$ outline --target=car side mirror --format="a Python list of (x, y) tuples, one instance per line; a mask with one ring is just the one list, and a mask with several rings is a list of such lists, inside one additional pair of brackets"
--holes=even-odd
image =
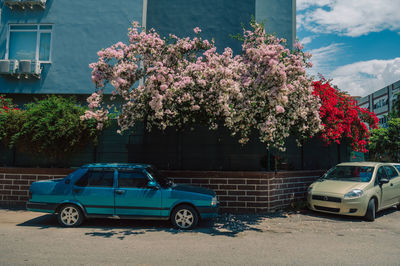
[(154, 181), (149, 181), (147, 185), (148, 188), (154, 189), (158, 189), (158, 186), (156, 182)]
[(380, 178), (379, 181), (380, 184), (384, 184), (389, 183), (389, 179), (387, 178)]

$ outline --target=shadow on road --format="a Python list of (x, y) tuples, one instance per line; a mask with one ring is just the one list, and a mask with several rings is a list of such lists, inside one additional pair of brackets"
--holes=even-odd
[[(205, 234), (213, 236), (219, 236), (236, 237), (239, 233), (248, 231), (263, 232), (259, 225), (265, 220), (279, 218), (286, 218), (294, 213), (298, 214), (304, 218), (309, 218), (313, 220), (329, 220), (335, 222), (354, 223), (358, 223), (366, 221), (361, 217), (343, 216), (306, 210), (299, 210), (297, 211), (281, 212), (258, 215), (244, 215), (222, 214), (217, 219), (200, 221), (199, 225), (194, 230), (180, 230), (173, 228), (169, 221), (162, 221), (123, 219), (88, 219), (79, 227), (86, 229), (85, 235), (95, 237), (124, 239), (128, 236), (156, 232), (166, 232), (172, 234)], [(51, 214), (46, 214), (19, 224), (17, 226), (35, 227), (42, 230), (53, 228), (58, 228), (63, 229), (58, 223), (56, 216)], [(390, 208), (378, 213), (376, 217), (378, 219), (397, 211), (395, 208)]]
[[(263, 232), (258, 226), (264, 219), (283, 218), (287, 217), (281, 213), (273, 213), (275, 214), (257, 215), (243, 215), (221, 214), (218, 218), (211, 220), (207, 220), (201, 221), (195, 229), (191, 230), (180, 230), (173, 228), (169, 221), (134, 220), (128, 219), (88, 219), (79, 227), (90, 229), (85, 235), (96, 237), (110, 238), (115, 237), (121, 240), (130, 235), (137, 235), (154, 232), (167, 232), (173, 234), (195, 233), (200, 234), (207, 234), (213, 236), (219, 236), (236, 237), (240, 232), (250, 231)], [(27, 221), (19, 224), (16, 226), (36, 227), (43, 230), (50, 228), (61, 228), (55, 215), (47, 214)]]

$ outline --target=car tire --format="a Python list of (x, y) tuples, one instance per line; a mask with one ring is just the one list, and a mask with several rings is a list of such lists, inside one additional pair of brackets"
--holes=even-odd
[(171, 221), (172, 223), (176, 228), (186, 230), (194, 228), (197, 224), (199, 219), (197, 212), (194, 208), (188, 205), (181, 205), (177, 207), (176, 207), (172, 213), (171, 216)]
[(64, 227), (76, 227), (80, 225), (83, 221), (83, 214), (81, 210), (78, 206), (72, 204), (68, 204), (62, 206), (59, 211), (57, 217), (59, 224)]
[(365, 217), (365, 218), (367, 221), (371, 221), (371, 222), (375, 220), (376, 212), (376, 210), (375, 199), (371, 199), (368, 204), (367, 211)]
[(400, 203), (396, 206), (398, 211), (399, 209), (400, 211)]

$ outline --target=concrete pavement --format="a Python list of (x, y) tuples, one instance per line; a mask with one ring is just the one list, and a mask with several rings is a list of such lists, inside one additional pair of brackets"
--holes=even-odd
[(380, 214), (375, 222), (371, 223), (359, 219), (314, 213), (309, 211), (289, 214), (283, 213), (261, 216), (233, 216), (223, 215), (213, 223), (202, 222), (198, 228), (192, 231), (181, 231), (171, 228), (168, 222), (96, 219), (87, 221), (79, 228), (59, 228), (55, 216), (39, 213), (0, 209), (0, 265), (154, 265), (314, 265), (400, 265), (400, 211), (390, 209)]

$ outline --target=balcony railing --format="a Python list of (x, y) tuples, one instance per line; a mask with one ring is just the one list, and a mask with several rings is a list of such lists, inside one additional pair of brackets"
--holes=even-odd
[(28, 8), (32, 9), (35, 7), (39, 7), (43, 9), (45, 9), (46, 5), (46, 0), (3, 0), (3, 3), (11, 9), (18, 8), (24, 9)]

